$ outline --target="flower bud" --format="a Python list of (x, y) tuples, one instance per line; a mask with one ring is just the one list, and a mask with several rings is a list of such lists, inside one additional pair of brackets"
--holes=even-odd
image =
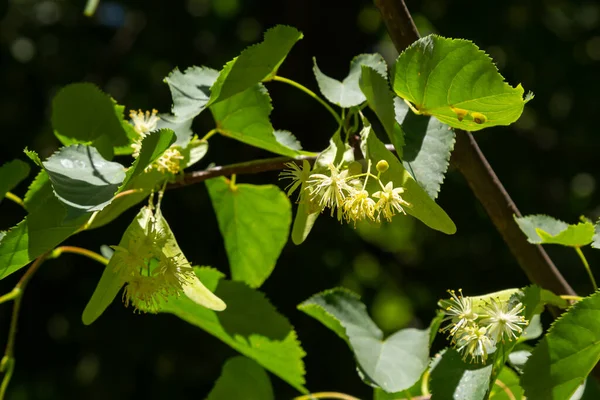
[(376, 164), (376, 168), (378, 172), (382, 173), (386, 172), (389, 168), (389, 164), (388, 163), (386, 160), (381, 160)]

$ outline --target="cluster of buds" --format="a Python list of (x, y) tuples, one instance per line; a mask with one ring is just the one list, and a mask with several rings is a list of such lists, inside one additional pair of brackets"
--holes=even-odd
[[(390, 180), (384, 185), (380, 176), (388, 170), (389, 164), (383, 159), (376, 164), (377, 175), (372, 174), (370, 161), (366, 173), (362, 173), (362, 167), (356, 162), (340, 166), (329, 164), (326, 169), (311, 171), (310, 164), (304, 159), (302, 168), (297, 164), (292, 162), (286, 164), (286, 168), (280, 175), (282, 179), (290, 179), (291, 183), (287, 187), (287, 193), (290, 197), (296, 190), (300, 190), (298, 201), (306, 204), (309, 213), (323, 212), (328, 207), (331, 211), (331, 215), (336, 214), (338, 220), (356, 223), (363, 220), (381, 222), (382, 217), (389, 221), (398, 213), (406, 214), (404, 207), (412, 206), (400, 196), (405, 190), (401, 187), (394, 187), (394, 183)], [(367, 185), (370, 179), (376, 181), (379, 185), (379, 190), (369, 193)]]
[(516, 340), (528, 323), (522, 314), (524, 310), (523, 303), (518, 303), (511, 306), (510, 302), (503, 302), (498, 299), (493, 298), (487, 302), (478, 310), (474, 309), (472, 298), (464, 297), (460, 289), (457, 296), (456, 291), (450, 290), (451, 299), (441, 300), (439, 304), (445, 315), (443, 322), (450, 322), (439, 332), (448, 332), (451, 343), (463, 356), (463, 360), (485, 363), (489, 354), (495, 351), (497, 343)]
[[(131, 146), (133, 150), (132, 156), (138, 159), (140, 152), (143, 139), (150, 133), (156, 130), (158, 122), (160, 119), (157, 114), (157, 110), (153, 108), (152, 112), (148, 111), (144, 112), (140, 110), (136, 111), (130, 110), (130, 119), (137, 136)], [(147, 170), (155, 169), (162, 173), (167, 173), (178, 174), (181, 168), (180, 163), (184, 158), (178, 148), (174, 147), (170, 147), (152, 164), (147, 167)]]

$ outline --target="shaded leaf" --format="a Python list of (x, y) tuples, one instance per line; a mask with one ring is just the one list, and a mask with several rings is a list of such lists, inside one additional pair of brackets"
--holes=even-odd
[(490, 383), (490, 378), (492, 373), (493, 363), (490, 359), (487, 364), (471, 364), (464, 361), (455, 349), (447, 349), (440, 357), (441, 357), (431, 372), (431, 378), (430, 387), (432, 400), (443, 400), (447, 399), (462, 400), (481, 400), (485, 399)]
[(27, 177), (30, 171), (29, 165), (21, 160), (16, 159), (3, 164), (0, 168), (0, 201), (4, 198), (6, 193), (12, 190), (22, 181)]
[(384, 128), (399, 157), (402, 159), (403, 149), (405, 142), (404, 133), (400, 125), (396, 122), (394, 106), (394, 97), (390, 90), (388, 82), (384, 73), (383, 77), (378, 71), (368, 66), (362, 65), (362, 72), (359, 83), (360, 88), (363, 93), (370, 108), (374, 111)]
[(118, 106), (111, 97), (104, 93), (94, 85), (89, 83), (74, 83), (66, 86), (60, 90), (54, 98), (52, 104), (52, 124), (57, 138), (65, 145), (69, 146), (73, 144), (94, 144), (103, 143), (108, 145), (112, 154), (112, 147), (128, 146), (131, 141), (124, 126), (125, 122), (123, 118), (123, 107)]
[(600, 291), (576, 303), (554, 322), (547, 333), (534, 349), (526, 363), (521, 381), (528, 399), (532, 400), (541, 399), (548, 400), (569, 398), (585, 380), (588, 375), (600, 359)]
[(56, 196), (71, 209), (75, 209), (74, 216), (82, 213), (101, 210), (109, 204), (125, 177), (125, 169), (121, 164), (105, 160), (94, 147), (83, 145), (73, 145), (61, 149), (46, 160), (43, 164), (47, 172)]
[(273, 185), (258, 185), (240, 184), (233, 186), (223, 177), (206, 181), (208, 190), (224, 241), (231, 269), (232, 279), (244, 281), (251, 287), (259, 287), (270, 275), (287, 240), (291, 221), (291, 204), (286, 195), (277, 187)]
[(230, 400), (234, 399), (257, 400), (274, 400), (274, 396), (273, 391), (269, 377), (265, 370), (257, 363), (251, 359), (241, 356), (237, 356), (226, 361), (220, 376), (207, 398), (207, 400)]
[(402, 126), (405, 144), (401, 159), (404, 166), (418, 183), (422, 186), (432, 199), (436, 199), (439, 192), (449, 166), (450, 156), (455, 144), (455, 134), (452, 129), (435, 118), (417, 115), (409, 111), (408, 107), (401, 99), (396, 98), (394, 102), (395, 106), (395, 115), (397, 122)]
[(223, 135), (253, 146), (275, 153), (291, 157), (295, 157), (301, 153), (280, 143), (275, 136), (269, 117), (272, 108), (269, 95), (263, 85), (256, 85), (240, 93), (234, 95), (210, 107), (220, 133)]
[(351, 61), (349, 74), (342, 82), (329, 77), (321, 72), (317, 65), (316, 59), (313, 59), (314, 65), (313, 70), (321, 93), (332, 103), (344, 108), (347, 108), (359, 105), (367, 100), (359, 85), (359, 80), (361, 76), (361, 68), (363, 65), (371, 67), (381, 75), (387, 75), (387, 65), (381, 54), (362, 54), (357, 56)]
[(433, 34), (420, 39), (407, 48), (397, 59), (392, 77), (394, 90), (397, 95), (412, 103), (420, 113), (433, 116), (452, 127), (472, 131), (498, 125), (508, 125), (516, 121), (520, 116), (526, 103), (532, 96), (523, 97), (524, 90), (520, 84), (514, 88), (505, 82), (491, 59), (472, 42), (461, 39), (448, 39)]
[(314, 295), (297, 307), (321, 322), (348, 343), (355, 355), (363, 379), (368, 383), (373, 383), (380, 387), (387, 392), (396, 392), (410, 388), (418, 380), (427, 366), (429, 358), (429, 330), (421, 330), (410, 328), (401, 330), (384, 339), (383, 334), (367, 314), (365, 305), (359, 300), (358, 296), (345, 289), (337, 288)]
[(168, 129), (163, 129), (153, 132), (148, 135), (142, 140), (140, 153), (138, 157), (127, 171), (126, 176), (119, 190), (122, 191), (132, 179), (141, 174), (146, 170), (146, 168), (159, 158), (171, 145), (175, 140), (175, 136), (174, 132)]
[(566, 246), (580, 247), (591, 243), (595, 234), (595, 230), (594, 226), (591, 222), (587, 221), (571, 225), (546, 215), (531, 215), (523, 217), (514, 217), (517, 223), (527, 238), (530, 243), (539, 244), (558, 244)]
[(250, 288), (241, 282), (222, 280), (222, 274), (215, 270), (207, 268), (196, 269), (196, 274), (206, 287), (227, 303), (227, 310), (218, 313), (199, 306), (184, 296), (164, 302), (161, 306), (163, 312), (172, 313), (191, 324), (199, 327), (227, 344), (244, 355), (250, 358), (303, 393), (308, 393), (304, 387), (304, 365), (302, 359), (305, 354), (299, 343), (295, 332), (287, 319), (276, 311), (263, 294)]
[(225, 65), (211, 89), (210, 102), (212, 104), (222, 101), (248, 89), (276, 74), (278, 69), (295, 43), (303, 37), (302, 33), (290, 26), (278, 25), (265, 32), (263, 42), (251, 46), (246, 49), (237, 57)]
[(190, 120), (199, 114), (206, 108), (210, 95), (210, 89), (218, 77), (218, 71), (205, 67), (199, 67), (196, 66), (186, 69), (184, 73), (180, 72), (176, 67), (164, 80), (169, 86), (173, 101), (172, 113), (179, 118), (183, 120)]

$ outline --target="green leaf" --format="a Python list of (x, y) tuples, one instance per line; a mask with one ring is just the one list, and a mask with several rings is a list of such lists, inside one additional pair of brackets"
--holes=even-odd
[(298, 308), (321, 322), (347, 342), (354, 352), (359, 368), (365, 376), (364, 380), (375, 384), (387, 392), (396, 392), (410, 388), (418, 380), (427, 366), (429, 358), (429, 330), (421, 330), (410, 328), (401, 330), (393, 334), (384, 340), (382, 331), (376, 326), (367, 313), (365, 305), (359, 300), (358, 296), (345, 289), (337, 288), (315, 295), (299, 305)]
[(517, 223), (531, 244), (558, 244), (566, 246), (579, 247), (584, 246), (591, 243), (595, 234), (595, 229), (593, 224), (589, 221), (581, 222), (575, 225), (570, 225), (564, 222), (545, 215), (532, 215), (523, 217), (514, 217)]
[(233, 279), (243, 281), (252, 287), (259, 287), (270, 275), (284, 246), (287, 242), (291, 220), (291, 205), (289, 199), (276, 185), (263, 185), (259, 186), (246, 184), (232, 185), (223, 177), (215, 179), (209, 179), (206, 183), (217, 218), (220, 230), (224, 240)]
[(261, 292), (252, 289), (240, 282), (221, 280), (222, 274), (214, 269), (202, 268), (195, 271), (206, 287), (227, 303), (227, 309), (218, 313), (199, 306), (184, 296), (161, 304), (162, 311), (174, 314), (193, 325), (197, 326), (224, 342), (247, 357), (253, 359), (266, 369), (275, 374), (301, 392), (308, 393), (304, 386), (304, 366), (302, 359), (305, 354), (299, 343), (295, 332), (286, 318), (277, 312)]
[(259, 84), (249, 88), (245, 91), (232, 96), (210, 107), (220, 133), (223, 135), (253, 146), (275, 153), (291, 157), (301, 155), (299, 151), (283, 145), (277, 140), (269, 118), (272, 108), (269, 95), (263, 85)]
[(359, 105), (367, 100), (359, 85), (359, 80), (361, 76), (361, 67), (364, 65), (372, 68), (381, 75), (387, 75), (387, 65), (381, 55), (377, 54), (362, 54), (357, 56), (351, 61), (349, 74), (342, 82), (329, 77), (321, 72), (317, 65), (316, 59), (313, 59), (314, 63), (313, 70), (321, 93), (332, 103), (344, 108), (348, 108)]
[[(112, 302), (122, 286), (129, 281), (120, 270), (139, 267), (154, 277), (153, 270), (153, 260), (159, 261), (165, 258), (175, 260), (183, 268), (192, 268), (181, 251), (173, 233), (159, 208), (155, 212), (148, 206), (142, 208), (136, 217), (126, 230), (122, 237), (118, 247), (122, 251), (117, 251), (110, 259), (109, 263), (106, 267), (97, 287), (83, 313), (82, 320), (84, 324), (89, 325), (97, 319)], [(209, 290), (197, 279), (186, 279), (186, 283), (181, 284), (182, 288), (176, 297), (184, 295), (196, 304), (218, 311), (225, 309), (225, 303)], [(149, 312), (158, 312), (153, 306), (148, 307), (148, 302), (133, 305), (138, 308), (145, 307), (140, 311)], [(154, 301), (160, 301), (161, 294), (150, 295)], [(132, 256), (136, 258), (132, 261)]]
[(74, 214), (78, 215), (85, 212), (99, 211), (109, 204), (125, 177), (125, 170), (121, 164), (105, 160), (94, 147), (83, 145), (73, 145), (61, 149), (42, 163), (49, 176), (54, 192), (58, 198), (70, 208), (75, 209)]
[(298, 151), (302, 150), (302, 145), (298, 140), (291, 132), (284, 130), (275, 130), (274, 133), (276, 139), (280, 144), (293, 150), (297, 150)]
[(269, 377), (265, 370), (257, 363), (251, 359), (241, 356), (237, 356), (227, 360), (223, 368), (221, 375), (206, 400), (229, 400), (234, 399), (257, 400), (274, 400), (274, 396), (273, 391)]
[(447, 349), (443, 354), (431, 372), (431, 378), (430, 387), (432, 400), (440, 399), (441, 400), (449, 399), (458, 400), (484, 400), (488, 391), (493, 366), (493, 362), (489, 361), (486, 365), (468, 363), (462, 360), (461, 356), (453, 349)]
[(49, 191), (41, 190), (45, 192), (43, 206), (39, 206), (32, 210), (26, 218), (7, 232), (0, 242), (0, 280), (23, 267), (39, 256), (52, 249), (77, 231), (87, 220), (89, 216), (85, 215), (78, 218), (65, 220), (67, 213), (64, 205)]
[(519, 376), (512, 370), (507, 367), (503, 368), (490, 392), (489, 400), (521, 400), (524, 396), (524, 390), (520, 387)]
[(209, 145), (207, 140), (202, 140), (195, 137), (189, 141), (187, 145), (181, 152), (184, 158), (181, 163), (181, 168), (185, 169), (193, 165), (199, 161), (204, 158), (208, 151)]
[[(381, 180), (384, 185), (391, 181), (393, 181), (395, 187), (403, 187), (405, 190), (401, 197), (411, 205), (404, 207), (405, 211), (421, 221), (431, 228), (435, 229), (447, 234), (454, 234), (456, 231), (456, 227), (450, 218), (441, 207), (440, 208), (406, 170), (400, 162), (385, 146), (375, 135), (370, 126), (366, 126), (361, 133), (363, 146), (366, 150), (365, 158), (369, 159), (375, 166), (379, 160), (387, 160), (390, 169), (381, 176)], [(372, 185), (377, 184), (372, 179)]]
[(276, 74), (278, 69), (295, 43), (303, 37), (302, 33), (292, 27), (280, 25), (270, 29), (265, 33), (263, 42), (253, 45), (246, 49), (237, 57), (225, 65), (211, 89), (210, 105), (227, 99), (254, 86), (258, 83), (268, 79)]
[(590, 296), (585, 298), (574, 305), (552, 324), (548, 332), (534, 349), (525, 366), (521, 382), (525, 390), (525, 394), (529, 400), (544, 399), (568, 399), (584, 381), (588, 375), (600, 359), (600, 291)]
[(384, 128), (399, 157), (402, 159), (403, 149), (405, 142), (405, 135), (400, 125), (396, 122), (394, 106), (394, 97), (390, 90), (386, 75), (382, 76), (379, 72), (370, 67), (363, 65), (359, 85), (362, 92), (365, 96), (369, 107), (374, 111)]
[(52, 192), (52, 188), (49, 180), (47, 172), (42, 168), (37, 175), (31, 183), (24, 197), (25, 207), (28, 211), (30, 213), (39, 206), (44, 204), (48, 196), (54, 196)]
[(183, 149), (187, 147), (193, 136), (193, 132), (191, 127), (194, 119), (183, 119), (173, 115), (165, 114), (160, 114), (157, 124), (157, 130), (166, 129), (173, 131), (175, 134), (176, 138), (172, 145), (177, 146)]
[(64, 144), (68, 146), (74, 144), (97, 144), (92, 142), (110, 143), (111, 147), (126, 146), (131, 142), (124, 125), (122, 112), (123, 108), (118, 106), (111, 97), (104, 93), (94, 85), (89, 83), (76, 83), (63, 87), (52, 100), (52, 124), (57, 138)]
[(402, 127), (405, 143), (401, 159), (404, 166), (418, 183), (422, 186), (432, 199), (436, 199), (439, 192), (449, 166), (450, 156), (455, 144), (455, 133), (449, 126), (432, 117), (420, 116), (410, 112), (407, 105), (401, 99), (395, 98), (395, 118)]
[(162, 129), (153, 132), (148, 135), (142, 140), (140, 154), (129, 169), (119, 191), (122, 191), (132, 179), (144, 172), (146, 168), (159, 158), (175, 141), (175, 135), (173, 131), (169, 129)]
[(412, 103), (421, 114), (432, 115), (444, 123), (456, 128), (472, 131), (498, 125), (509, 125), (519, 118), (527, 101), (531, 99), (531, 95), (523, 98), (524, 90), (520, 84), (514, 88), (505, 82), (491, 59), (472, 42), (461, 39), (449, 39), (434, 35), (429, 35), (412, 44), (397, 59), (392, 77), (394, 90), (397, 95)]
[(164, 80), (169, 86), (173, 101), (172, 113), (179, 118), (183, 120), (190, 120), (202, 112), (207, 106), (208, 101), (210, 97), (210, 88), (215, 82), (218, 76), (218, 71), (205, 67), (199, 67), (196, 66), (186, 69), (184, 73), (180, 72), (176, 67)]
[(4, 198), (6, 193), (12, 190), (23, 180), (27, 177), (30, 171), (29, 164), (17, 159), (3, 164), (0, 168), (0, 201)]

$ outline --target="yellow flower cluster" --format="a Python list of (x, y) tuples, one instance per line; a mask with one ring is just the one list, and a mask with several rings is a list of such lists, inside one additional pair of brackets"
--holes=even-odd
[[(150, 133), (156, 130), (159, 119), (157, 110), (153, 108), (152, 112), (146, 111), (145, 113), (140, 110), (136, 111), (130, 110), (130, 116), (131, 122), (135, 131), (138, 135), (131, 145), (133, 151), (132, 156), (138, 159), (140, 152), (143, 139)], [(146, 168), (147, 171), (154, 169), (162, 173), (169, 173), (176, 174), (180, 172), (181, 167), (180, 163), (184, 158), (180, 151), (177, 147), (170, 147), (153, 163)]]
[[(299, 201), (307, 204), (309, 213), (321, 212), (329, 207), (332, 217), (336, 212), (338, 220), (356, 223), (363, 220), (381, 222), (382, 217), (389, 221), (398, 213), (406, 214), (404, 207), (410, 207), (410, 204), (401, 197), (404, 187), (394, 187), (393, 181), (389, 181), (384, 185), (379, 177), (388, 169), (388, 163), (384, 160), (378, 162), (376, 167), (379, 175), (370, 174), (371, 164), (369, 163), (367, 172), (353, 174), (347, 164), (343, 168), (330, 164), (324, 170), (311, 171), (310, 164), (304, 159), (302, 168), (297, 164), (292, 162), (286, 164), (287, 168), (280, 175), (280, 179), (290, 179), (291, 183), (286, 187), (288, 196), (300, 188)], [(366, 189), (369, 178), (377, 181), (381, 190), (371, 193)]]
[(161, 300), (165, 300), (172, 296), (179, 296), (190, 281), (195, 279), (194, 271), (182, 254), (177, 256), (169, 257), (161, 250), (166, 244), (165, 234), (157, 225), (156, 217), (149, 214), (147, 226), (143, 228), (139, 225), (134, 229), (128, 231), (131, 236), (125, 247), (114, 246), (115, 252), (113, 256), (119, 261), (115, 265), (115, 271), (126, 286), (123, 293), (123, 303), (127, 306), (132, 305), (136, 311), (156, 312)]
[(460, 289), (457, 296), (456, 291), (450, 290), (450, 299), (440, 301), (439, 304), (445, 315), (443, 322), (450, 322), (447, 326), (439, 331), (448, 332), (452, 343), (463, 356), (464, 361), (468, 358), (472, 361), (485, 363), (489, 354), (495, 351), (497, 341), (507, 341), (517, 340), (517, 334), (521, 334), (528, 323), (521, 314), (525, 310), (521, 302), (511, 307), (508, 302), (503, 302), (493, 298), (476, 312), (471, 298), (463, 296)]

